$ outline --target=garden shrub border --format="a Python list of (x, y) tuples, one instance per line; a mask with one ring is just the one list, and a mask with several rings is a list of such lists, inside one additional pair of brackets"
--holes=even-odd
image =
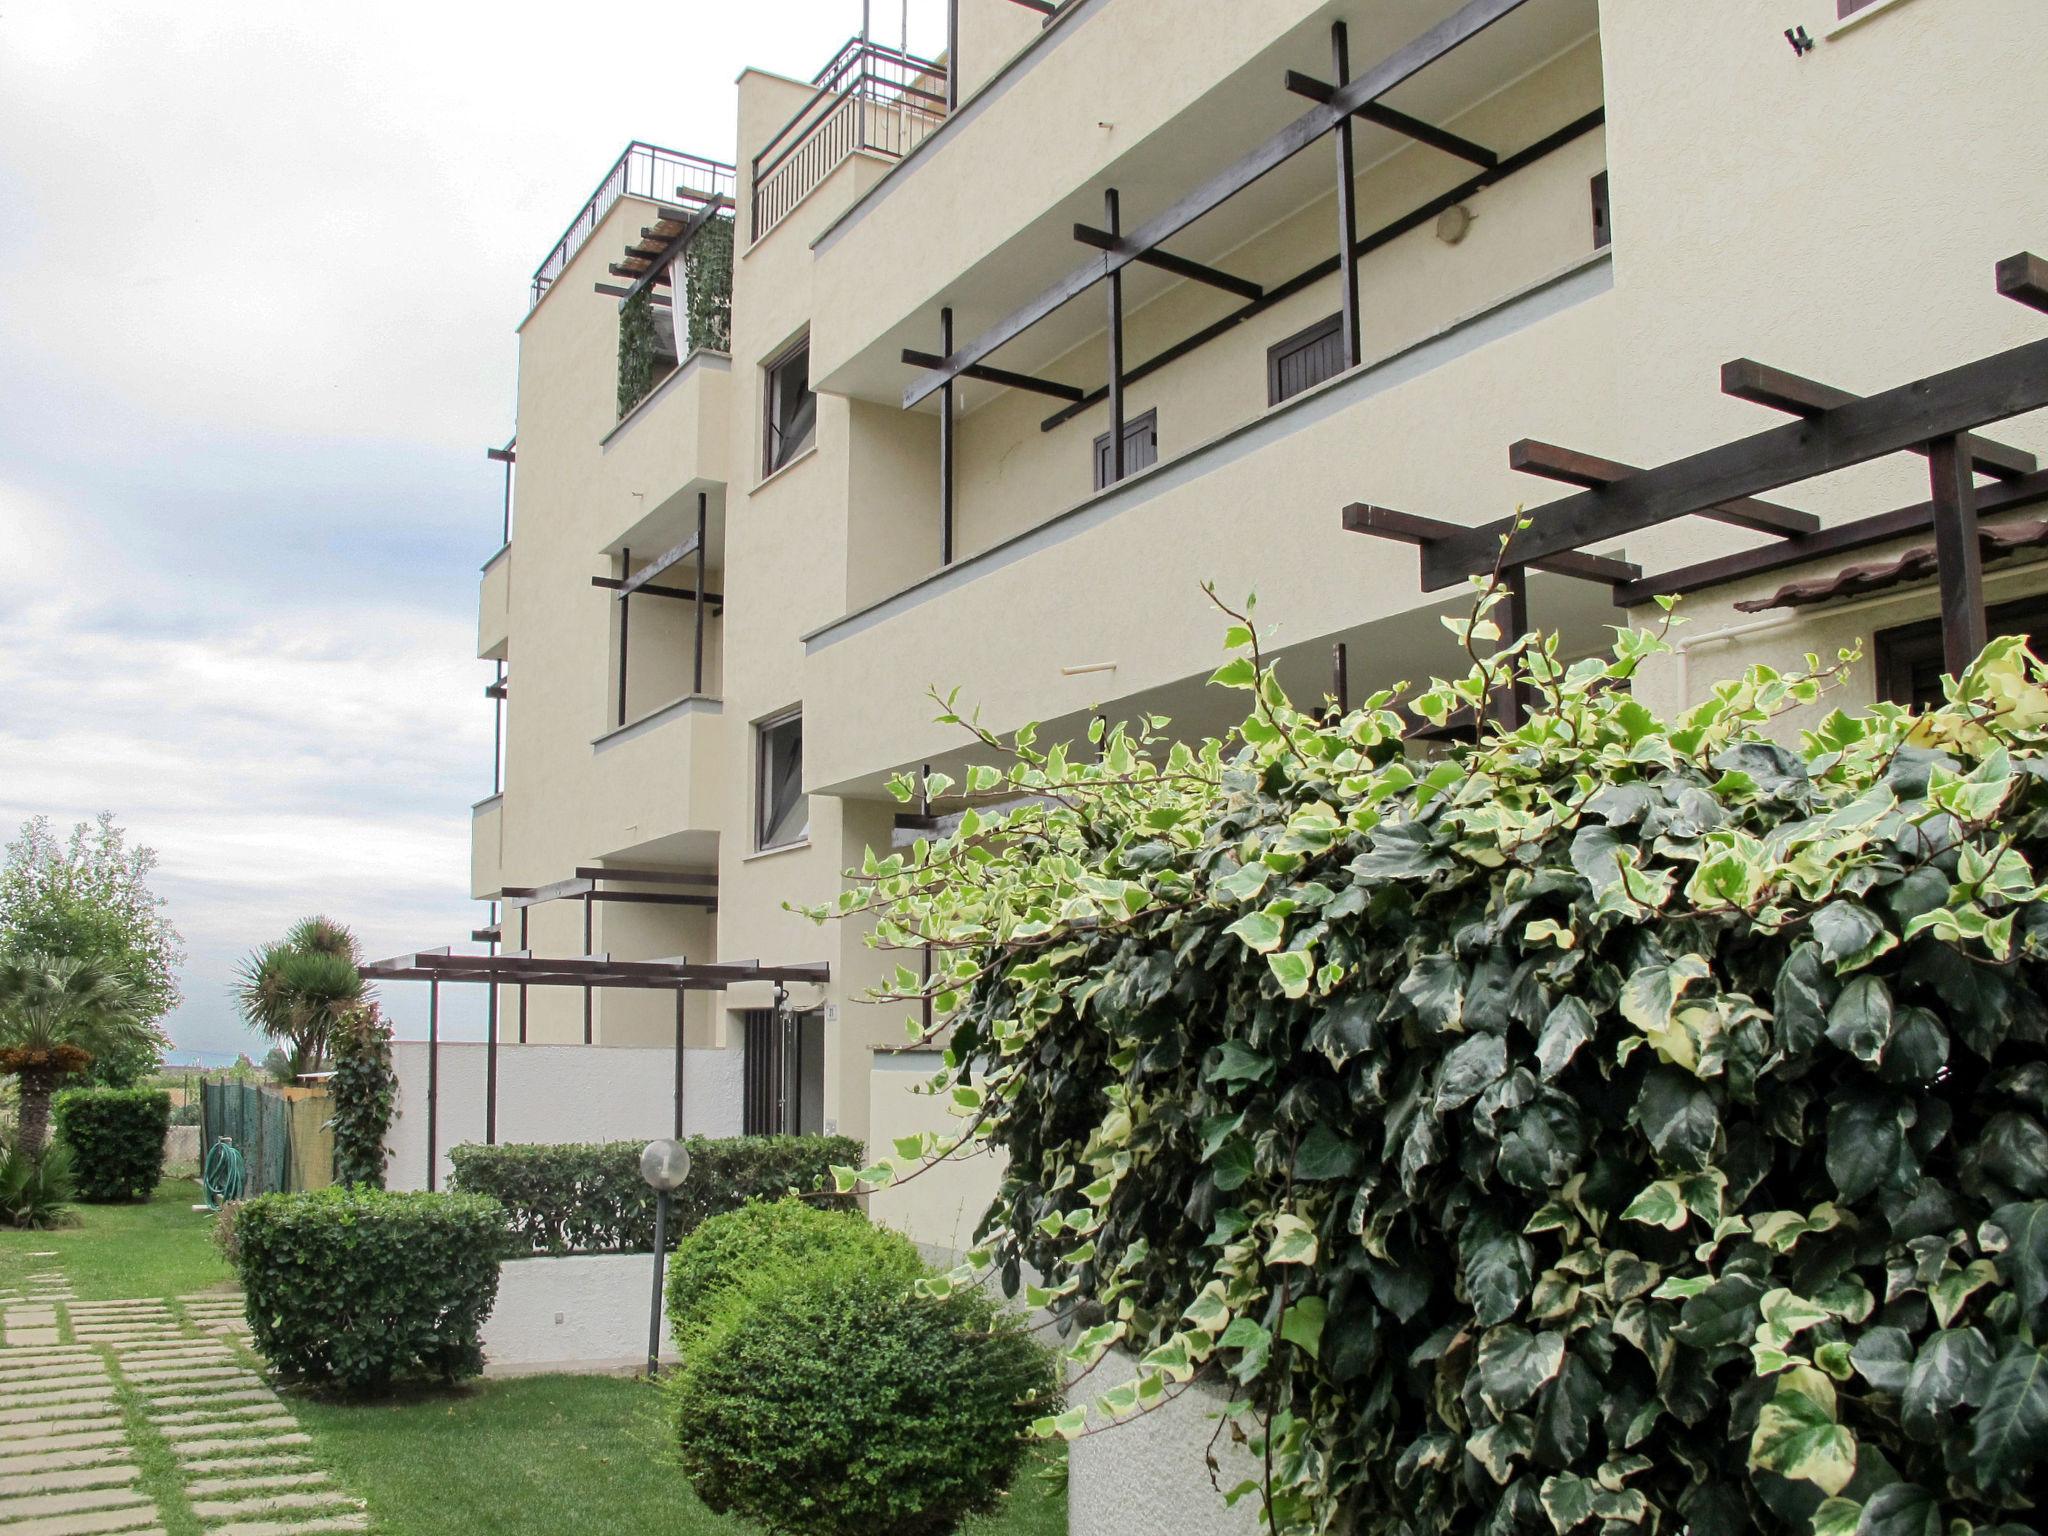
[(138, 1088), (119, 1089), (87, 1086), (60, 1090), (52, 1102), (56, 1133), (70, 1148), (77, 1199), (101, 1204), (149, 1199), (161, 1181), (171, 1112), (170, 1094), (160, 1089)]

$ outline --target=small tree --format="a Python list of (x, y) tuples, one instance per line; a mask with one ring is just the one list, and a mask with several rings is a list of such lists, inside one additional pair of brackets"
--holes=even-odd
[(148, 886), (157, 864), (157, 852), (145, 846), (130, 847), (109, 811), (92, 822), (75, 824), (68, 838), (61, 841), (44, 816), (25, 822), (0, 866), (0, 963), (42, 956), (71, 958), (119, 977), (131, 993), (143, 1030), (96, 1055), (86, 1075), (102, 1086), (129, 1087), (153, 1073), (167, 1043), (156, 1023), (182, 1000), (176, 974), (184, 956), (180, 935), (165, 915), (165, 901)]
[(85, 1071), (101, 1054), (132, 1050), (151, 1033), (131, 989), (122, 978), (91, 964), (67, 957), (31, 956), (24, 960), (0, 963), (0, 1072), (18, 1077), (20, 1088), (19, 1140), (27, 1155), (39, 1157), (47, 1140), (51, 1096), (64, 1079)]
[(334, 1031), (363, 1003), (366, 991), (358, 970), (360, 950), (349, 929), (322, 916), (301, 920), (281, 941), (261, 947), (242, 962), (236, 986), (238, 1002), (246, 1022), (288, 1050), (292, 1075), (320, 1068)]

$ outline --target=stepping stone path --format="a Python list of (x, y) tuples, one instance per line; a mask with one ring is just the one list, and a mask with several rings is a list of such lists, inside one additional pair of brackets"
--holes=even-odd
[(0, 1290), (0, 1536), (165, 1536), (164, 1513), (142, 1487), (137, 1445), (161, 1442), (176, 1463), (185, 1505), (207, 1536), (294, 1536), (369, 1530), (368, 1514), (309, 1455), (310, 1438), (249, 1359), (241, 1297), (228, 1294), (97, 1302), (77, 1302), (60, 1270), (34, 1270), (19, 1290)]

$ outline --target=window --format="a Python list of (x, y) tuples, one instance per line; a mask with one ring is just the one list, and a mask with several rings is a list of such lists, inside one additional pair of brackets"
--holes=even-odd
[(808, 804), (802, 788), (803, 770), (801, 713), (792, 713), (757, 727), (757, 847), (765, 850), (799, 842), (808, 834)]
[(1268, 352), (1269, 405), (1275, 405), (1335, 376), (1346, 367), (1342, 334), (1342, 313), (1332, 315), (1274, 345)]
[(764, 442), (764, 475), (786, 466), (813, 443), (816, 425), (816, 399), (808, 382), (808, 338), (768, 366)]
[(1595, 250), (1607, 247), (1611, 242), (1611, 222), (1609, 202), (1608, 173), (1603, 171), (1591, 178), (1591, 199), (1594, 246)]
[[(1157, 463), (1157, 410), (1151, 410), (1126, 422), (1124, 429), (1124, 472), (1126, 476)], [(1112, 483), (1110, 436), (1106, 431), (1094, 440), (1094, 488), (1099, 492)]]
[[(1879, 697), (1918, 710), (1937, 707), (1945, 701), (1940, 683), (1946, 669), (1940, 619), (1935, 618), (1878, 632), (1873, 639)], [(1992, 637), (2016, 635), (2026, 638), (2039, 654), (2038, 641), (2048, 641), (2048, 596), (2036, 596), (1987, 608), (1987, 634)]]

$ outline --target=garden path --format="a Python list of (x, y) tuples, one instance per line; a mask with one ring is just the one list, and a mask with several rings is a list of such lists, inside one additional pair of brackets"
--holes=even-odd
[(250, 1360), (239, 1295), (87, 1302), (76, 1301), (59, 1269), (32, 1270), (19, 1293), (0, 1294), (0, 1536), (294, 1536), (368, 1530), (368, 1515), (306, 1452), (310, 1439)]

